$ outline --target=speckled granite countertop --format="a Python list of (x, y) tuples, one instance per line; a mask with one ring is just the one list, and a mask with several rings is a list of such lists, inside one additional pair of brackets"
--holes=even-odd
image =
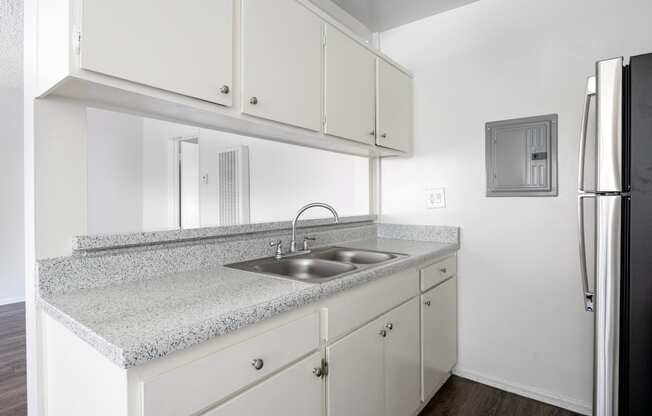
[(392, 262), (363, 270), (320, 284), (313, 284), (221, 267), (209, 271), (178, 273), (100, 288), (82, 289), (67, 293), (41, 297), (40, 302), (43, 309), (120, 367), (129, 368), (229, 333), (286, 311), (296, 309), (333, 294), (455, 252), (459, 246), (455, 244), (378, 238), (337, 244), (346, 247), (403, 253), (409, 255)]

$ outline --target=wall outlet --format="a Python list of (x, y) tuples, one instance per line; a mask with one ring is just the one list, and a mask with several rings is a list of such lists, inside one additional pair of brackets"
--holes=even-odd
[(445, 200), (445, 192), (444, 188), (434, 188), (432, 189), (428, 189), (424, 192), (426, 192), (426, 208), (428, 209), (445, 208), (446, 205)]

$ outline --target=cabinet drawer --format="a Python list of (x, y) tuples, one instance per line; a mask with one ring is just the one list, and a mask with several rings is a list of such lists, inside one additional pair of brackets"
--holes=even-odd
[[(314, 313), (301, 319), (294, 321), (185, 365), (143, 381), (143, 415), (148, 416), (176, 416), (193, 414), (217, 402), (223, 398), (253, 383), (317, 349), (319, 345), (319, 316)], [(253, 364), (254, 360), (261, 360), (262, 368), (256, 369)]]
[(308, 416), (320, 416), (323, 405), (322, 400), (322, 394), (323, 386), (322, 379), (315, 376), (312, 371), (321, 365), (321, 352), (317, 352), (295, 364), (212, 410), (201, 416), (289, 416), (293, 415)]
[(420, 270), (421, 282), (421, 291), (426, 291), (432, 287), (442, 282), (452, 276), (456, 274), (456, 256), (454, 255), (424, 268)]

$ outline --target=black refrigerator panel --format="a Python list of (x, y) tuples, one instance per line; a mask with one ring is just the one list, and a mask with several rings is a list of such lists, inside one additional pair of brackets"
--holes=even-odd
[(631, 158), (624, 161), (624, 167), (629, 166), (629, 174), (630, 196), (624, 219), (623, 250), (622, 315), (621, 372), (620, 416), (647, 416), (652, 414), (652, 54), (631, 57), (629, 68), (626, 72), (626, 84), (630, 84), (624, 107), (624, 117), (625, 149), (630, 148), (630, 152), (623, 152)]

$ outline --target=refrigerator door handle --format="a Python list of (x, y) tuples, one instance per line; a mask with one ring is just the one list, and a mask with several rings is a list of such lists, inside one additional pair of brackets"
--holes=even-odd
[(578, 185), (578, 189), (580, 192), (584, 192), (584, 178), (585, 160), (588, 124), (589, 112), (590, 110), (591, 98), (595, 96), (596, 92), (596, 76), (592, 76), (587, 78), (587, 83), (584, 108), (582, 118), (580, 134), (579, 160)]
[(584, 198), (596, 198), (596, 194), (580, 194), (578, 197), (578, 214), (579, 236), (579, 247), (581, 278), (583, 297), (583, 301), (586, 312), (593, 312), (594, 308), (594, 293), (589, 290), (587, 265), (586, 256), (585, 231), (584, 222)]

